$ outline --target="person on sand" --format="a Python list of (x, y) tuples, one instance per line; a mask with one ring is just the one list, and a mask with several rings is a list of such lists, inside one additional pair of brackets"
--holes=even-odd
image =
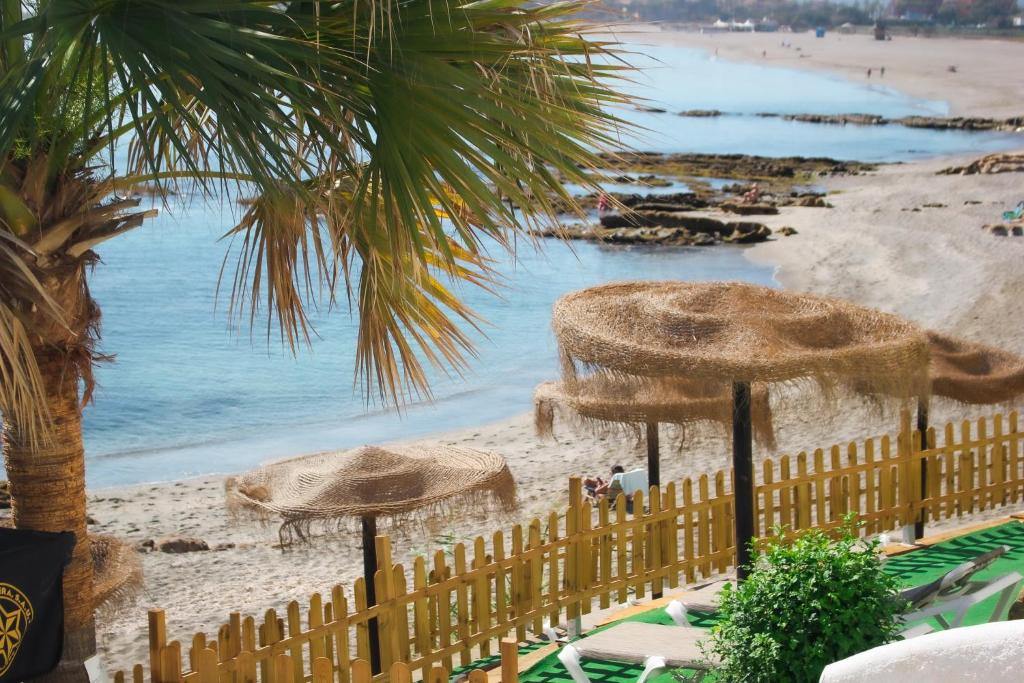
[(886, 67), (882, 66), (879, 71), (880, 71), (880, 77), (884, 78), (885, 74), (885, 68)]
[(760, 187), (755, 182), (748, 191), (743, 194), (740, 199), (740, 203), (747, 204), (755, 204), (761, 199), (762, 191)]
[(872, 70), (873, 69), (869, 68), (867, 70), (867, 78), (869, 78), (870, 79), (872, 75)]
[(610, 201), (608, 195), (603, 192), (599, 196), (597, 206), (598, 211), (599, 215), (603, 214), (609, 209)]
[(621, 485), (615, 475), (624, 473), (624, 467), (620, 465), (614, 465), (611, 469), (611, 477), (607, 482), (599, 476), (595, 477), (588, 477), (583, 479), (583, 485), (588, 497), (596, 499), (602, 496), (608, 495), (610, 490), (614, 484), (618, 483), (618, 489), (621, 490)]

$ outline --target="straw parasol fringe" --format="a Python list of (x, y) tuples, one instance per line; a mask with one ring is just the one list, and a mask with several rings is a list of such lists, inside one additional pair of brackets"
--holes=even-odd
[[(726, 430), (732, 421), (732, 396), (723, 388), (709, 395), (681, 380), (656, 380), (636, 377), (611, 379), (608, 375), (598, 374), (572, 383), (546, 382), (537, 386), (534, 396), (534, 422), (537, 433), (543, 438), (552, 438), (555, 414), (577, 427), (588, 429), (599, 434), (617, 430), (625, 430), (639, 435), (639, 430), (648, 423), (674, 424), (684, 431), (687, 424), (707, 424)], [(759, 444), (773, 450), (775, 445), (768, 391), (764, 385), (755, 385), (752, 395), (752, 415), (754, 435)]]
[(141, 590), (143, 583), (143, 571), (142, 562), (138, 551), (117, 537), (103, 534), (89, 534), (94, 570), (94, 605), (108, 611), (116, 611), (131, 605)]
[(927, 331), (931, 351), (930, 372), (933, 393), (964, 404), (985, 405), (1011, 402), (1024, 394), (1024, 357), (996, 348), (957, 338), (935, 331)]
[(227, 480), (226, 491), (229, 509), (236, 515), (246, 515), (261, 521), (282, 520), (280, 531), (282, 543), (308, 539), (317, 531), (329, 533), (358, 528), (363, 517), (375, 517), (396, 530), (423, 523), (433, 517), (473, 512), (483, 515), (513, 509), (516, 498), (515, 482), (503, 458), (493, 453), (454, 446), (403, 448), (399, 447), (383, 448), (368, 446), (344, 452), (328, 452), (284, 460)]
[[(131, 604), (141, 591), (144, 579), (142, 563), (138, 551), (121, 539), (111, 535), (101, 534), (88, 534), (94, 571), (93, 588), (93, 608), (116, 611)], [(0, 526), (13, 529), (13, 520), (9, 518), (0, 518)]]
[(911, 323), (894, 316), (835, 299), (766, 288), (742, 283), (624, 282), (595, 287), (563, 296), (554, 306), (553, 325), (560, 346), (564, 382), (570, 384), (581, 377), (602, 373), (610, 376), (681, 377), (696, 386), (705, 385), (710, 392), (735, 382), (773, 383), (806, 378), (815, 380), (827, 394), (846, 384), (861, 392), (908, 398), (928, 394), (928, 344), (924, 333)]

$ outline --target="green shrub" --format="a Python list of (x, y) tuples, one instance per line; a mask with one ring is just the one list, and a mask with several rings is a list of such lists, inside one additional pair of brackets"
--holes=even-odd
[(708, 647), (723, 661), (716, 673), (719, 681), (817, 682), (825, 665), (898, 638), (895, 617), (905, 606), (896, 599), (897, 579), (883, 571), (877, 543), (858, 540), (853, 519), (848, 519), (837, 541), (818, 530), (811, 530), (790, 543), (784, 542), (777, 531), (764, 552), (755, 557), (751, 574), (738, 588), (724, 592), (720, 612), (722, 619), (712, 632)]

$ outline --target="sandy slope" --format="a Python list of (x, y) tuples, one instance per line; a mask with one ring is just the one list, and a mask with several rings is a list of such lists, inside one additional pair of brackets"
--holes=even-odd
[[(1021, 320), (1024, 285), (1024, 238), (995, 238), (978, 230), (1022, 197), (1021, 175), (985, 176), (936, 176), (934, 172), (949, 161), (890, 166), (876, 174), (830, 181), (834, 209), (794, 208), (766, 220), (773, 227), (793, 225), (800, 233), (750, 248), (750, 258), (780, 265), (778, 276), (787, 287), (841, 296), (899, 313), (924, 324), (1024, 351)], [(179, 555), (152, 553), (145, 556), (146, 585), (137, 605), (118, 614), (100, 615), (100, 642), (111, 670), (146, 660), (145, 610), (153, 605), (167, 609), (170, 636), (187, 640), (195, 629), (214, 630), (232, 608), (254, 615), (340, 583), (349, 587), (359, 571), (358, 545), (354, 535), (285, 552), (275, 547), (276, 530), (232, 523), (224, 509), (222, 481), (207, 479), (91, 492), (90, 512), (99, 523), (95, 529), (124, 536), (137, 542), (167, 534), (198, 536), (211, 544), (235, 542), (235, 549)], [(952, 97), (956, 112), (1010, 113), (1007, 87), (1012, 63), (1024, 63), (1024, 46), (979, 42), (898, 40), (882, 45), (856, 37), (815, 43), (812, 37), (793, 36), (791, 40), (815, 44), (814, 60), (778, 57), (794, 64), (827, 67), (879, 63), (878, 52), (884, 49), (888, 83), (924, 97)], [(516, 519), (525, 519), (563, 504), (569, 474), (604, 470), (613, 463), (641, 465), (644, 455), (631, 438), (580, 436), (559, 428), (560, 442), (541, 442), (534, 435), (528, 414), (503, 422), (439, 436), (437, 440), (495, 449), (506, 456), (519, 482), (523, 509)], [(780, 448), (784, 453), (892, 430), (896, 418), (866, 406), (847, 406), (843, 417), (831, 422), (791, 401), (776, 413)], [(696, 433), (683, 453), (666, 445), (663, 476), (675, 478), (712, 471), (727, 464), (729, 445), (722, 435)], [(430, 530), (415, 528), (395, 544), (407, 555), (433, 547), (440, 533), (450, 532), (460, 539), (496, 530), (500, 520), (455, 519)], [(759, 36), (718, 36), (713, 40), (731, 55), (760, 54)], [(956, 85), (944, 71), (944, 64), (956, 62), (969, 83)], [(935, 422), (965, 413), (940, 404), (934, 411)], [(658, 40), (698, 42), (709, 38), (660, 36)], [(944, 204), (939, 208), (922, 208), (924, 204)]]
[[(894, 37), (891, 41), (875, 41), (871, 35), (844, 35), (830, 33), (820, 40), (810, 32), (795, 34), (767, 33), (704, 33), (662, 30), (653, 25), (630, 25), (617, 30), (618, 38), (632, 42), (700, 48), (717, 52), (721, 58), (760, 63), (773, 66), (822, 70), (839, 74), (855, 81), (887, 86), (920, 98), (949, 102), (952, 116), (1008, 117), (1024, 115), (1024, 43), (990, 39)], [(884, 79), (879, 72), (880, 66), (886, 69)], [(956, 73), (948, 71), (948, 66), (956, 66)], [(871, 77), (866, 76), (869, 68), (874, 69)], [(784, 41), (791, 47), (780, 47)]]

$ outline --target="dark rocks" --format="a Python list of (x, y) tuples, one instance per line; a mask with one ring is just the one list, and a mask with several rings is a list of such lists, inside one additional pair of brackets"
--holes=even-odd
[(647, 210), (693, 210), (707, 207), (709, 202), (692, 192), (680, 192), (668, 194), (650, 194), (642, 195), (638, 194), (626, 195), (618, 193), (611, 195), (623, 205), (634, 210), (639, 210), (653, 207)]
[(667, 110), (663, 108), (646, 106), (637, 106), (634, 107), (636, 111), (650, 113), (666, 113)]
[(834, 207), (821, 196), (805, 196), (807, 197), (802, 197), (796, 200), (793, 205), (803, 207), (830, 208)]
[(0, 481), (0, 509), (8, 509), (11, 507), (10, 490), (10, 486), (8, 481)]
[(790, 226), (784, 226), (777, 229), (777, 233), (785, 236), (789, 236), (798, 234), (798, 231), (794, 228)]
[(776, 215), (779, 213), (778, 208), (772, 205), (757, 203), (759, 204), (746, 204), (730, 202), (725, 202), (718, 205), (718, 208), (724, 211), (741, 215)]
[(175, 554), (200, 551), (209, 551), (209, 546), (204, 540), (188, 537), (184, 537), (170, 536), (159, 539), (155, 542), (156, 548), (161, 552)]
[(155, 551), (156, 547), (156, 542), (152, 539), (146, 539), (138, 544), (136, 547), (137, 551), (145, 553), (151, 552)]
[(950, 118), (919, 116), (909, 116), (896, 119), (891, 119), (887, 122), (913, 128), (921, 128), (937, 130), (995, 131), (1014, 131), (1021, 127), (1022, 123), (1021, 117), (1006, 119), (995, 119), (975, 117), (954, 117)]
[(716, 117), (722, 116), (724, 112), (714, 109), (710, 110), (696, 109), (680, 111), (678, 116), (687, 117), (695, 117), (699, 118)]
[(898, 118), (888, 118), (877, 115), (856, 113), (828, 115), (820, 114), (790, 114), (758, 113), (759, 117), (778, 117), (787, 120), (817, 124), (842, 125), (850, 124), (859, 125), (898, 125), (906, 127), (939, 130), (990, 131), (1017, 131), (1024, 127), (1024, 117), (1014, 117), (1003, 119), (976, 117), (950, 117), (910, 116)]
[(939, 175), (952, 175), (995, 174), (1011, 172), (1024, 172), (1024, 154), (991, 154), (974, 161), (965, 166), (945, 168), (939, 171)]
[(706, 246), (719, 242), (748, 243), (764, 241), (771, 235), (771, 230), (761, 223), (724, 221), (704, 216), (694, 216), (678, 212), (643, 212), (624, 216), (612, 214), (602, 217), (600, 228), (593, 232), (594, 238), (609, 244), (654, 244)]
[(991, 224), (989, 225), (985, 225), (981, 228), (984, 230), (995, 236), (1008, 236), (1009, 231), (1006, 225), (1002, 224)]
[(882, 116), (866, 114), (846, 114), (832, 115), (810, 114), (792, 114), (781, 117), (788, 120), (810, 123), (825, 124), (835, 124), (844, 125), (848, 124), (861, 125), (884, 125), (888, 121)]
[(223, 543), (218, 543), (211, 549), (216, 552), (224, 551), (235, 548), (236, 544), (232, 542), (227, 542)]
[(655, 152), (621, 152), (613, 154), (601, 154), (603, 161), (611, 168), (634, 171), (698, 177), (735, 178), (743, 180), (766, 179), (791, 179), (800, 176), (852, 175), (876, 169), (874, 165), (828, 158), (787, 157), (778, 158), (736, 154), (701, 154), (691, 153), (667, 154)]

